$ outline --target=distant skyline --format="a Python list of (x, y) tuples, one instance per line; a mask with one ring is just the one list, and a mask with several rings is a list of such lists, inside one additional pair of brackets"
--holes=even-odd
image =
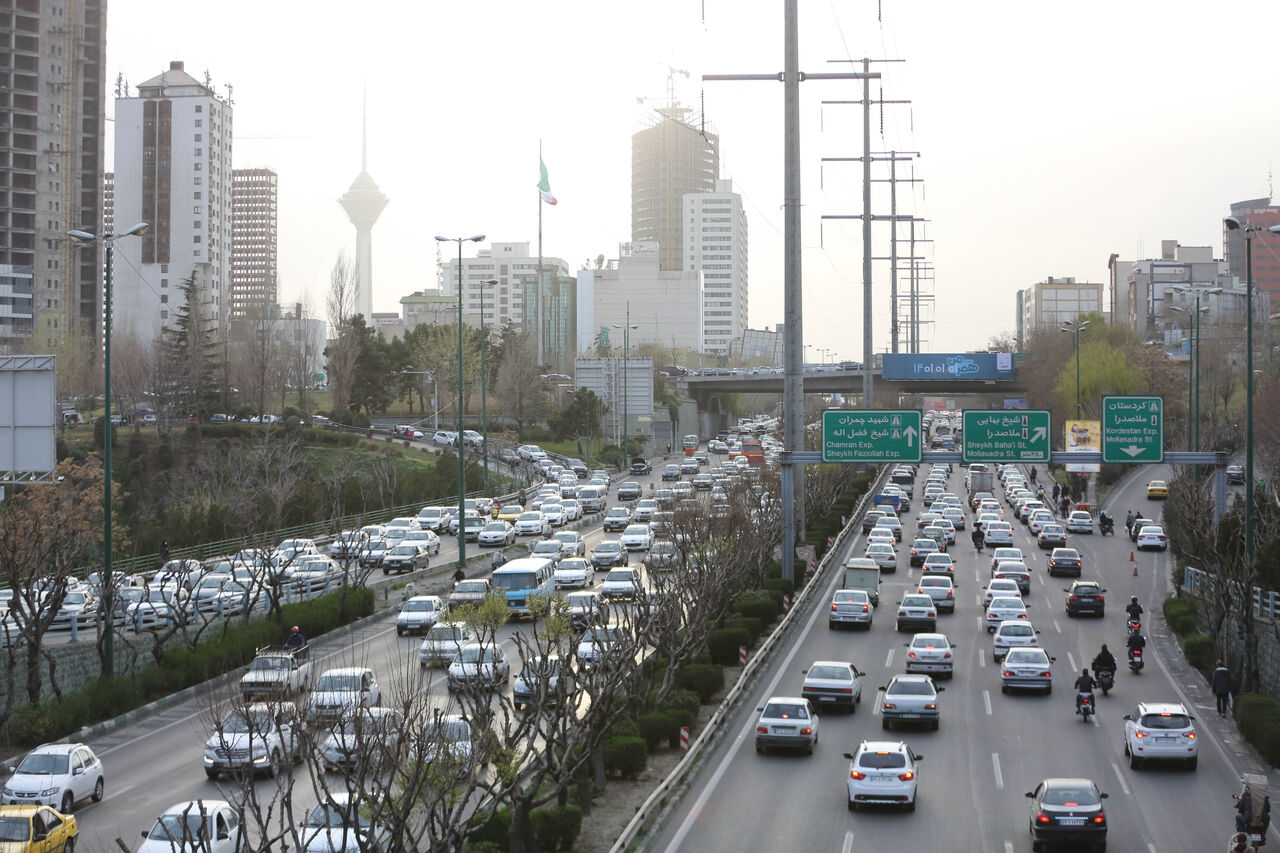
[[(758, 0), (654, 0), (643, 7), (572, 0), (543, 4), (498, 0), (483, 5), (366, 3), (358, 19), (349, 3), (267, 4), (226, 0), (217, 14), (157, 0), (129, 0), (108, 7), (108, 118), (117, 73), (134, 86), (180, 59), (197, 79), (207, 68), (220, 95), (232, 83), (235, 103), (234, 168), (269, 167), (279, 172), (280, 301), (306, 301), (322, 317), (329, 272), (339, 251), (355, 257), (355, 234), (337, 201), (359, 171), (361, 87), (369, 97), (368, 172), (391, 199), (374, 232), (374, 311), (399, 311), (399, 297), (436, 284), (436, 234), (486, 234), (491, 241), (536, 241), (539, 141), (559, 205), (544, 212), (544, 247), (577, 269), (601, 253), (612, 258), (630, 234), (630, 137), (666, 99), (669, 66), (679, 101), (704, 112), (721, 141), (721, 172), (743, 196), (750, 225), (750, 327), (770, 328), (782, 319), (782, 91), (777, 82), (700, 83), (702, 73), (774, 73), (782, 68), (782, 3)], [(1103, 282), (1112, 251), (1127, 259), (1157, 255), (1163, 238), (1222, 250), (1221, 222), (1231, 202), (1270, 195), (1269, 175), (1280, 141), (1274, 34), (1280, 30), (1280, 3), (1239, 7), (1147, 0), (1118, 4), (1087, 0), (1069, 9), (1010, 2), (837, 3), (800, 0), (802, 70), (832, 71), (831, 60), (892, 58), (871, 96), (913, 102), (872, 111), (872, 150), (920, 151), (914, 174), (925, 183), (899, 185), (899, 210), (927, 218), (937, 298), (936, 327), (924, 329), (926, 350), (981, 349), (992, 335), (1013, 331), (1015, 291), (1053, 275)], [(803, 84), (805, 341), (847, 359), (861, 358), (861, 247), (858, 221), (819, 223), (821, 214), (861, 212), (860, 164), (819, 161), (860, 155), (860, 108), (820, 102), (861, 98), (859, 85), (812, 80)], [(875, 262), (874, 349), (888, 349), (888, 263)], [(874, 184), (873, 213), (888, 214), (888, 185)], [(888, 255), (889, 226), (876, 223), (874, 255)], [(887, 164), (877, 164), (872, 177), (887, 178)]]

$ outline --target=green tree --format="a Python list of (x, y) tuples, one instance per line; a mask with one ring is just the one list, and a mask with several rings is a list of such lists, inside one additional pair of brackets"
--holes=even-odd
[(522, 435), (526, 426), (545, 417), (549, 409), (548, 395), (541, 380), (540, 370), (536, 358), (536, 343), (530, 333), (522, 332), (510, 336), (505, 343), (506, 356), (494, 390), (503, 414), (516, 422), (517, 428)]
[(592, 391), (584, 387), (577, 390), (568, 404), (548, 420), (548, 426), (559, 440), (572, 438), (580, 443), (590, 441), (601, 436), (603, 419), (609, 407)]
[(218, 342), (215, 337), (216, 327), (211, 314), (211, 303), (206, 303), (197, 274), (193, 271), (189, 277), (183, 280), (179, 288), (182, 297), (175, 313), (173, 326), (166, 326), (162, 333), (165, 360), (162, 393), (169, 395), (174, 405), (170, 407), (184, 417), (194, 416), (203, 421), (213, 412), (217, 401), (216, 375)]
[(351, 320), (352, 337), (355, 343), (355, 357), (352, 386), (349, 398), (349, 407), (353, 410), (372, 414), (385, 412), (392, 401), (393, 384), (398, 378), (400, 366), (394, 364), (394, 378), (391, 347), (375, 330), (367, 326), (363, 315), (356, 315)]

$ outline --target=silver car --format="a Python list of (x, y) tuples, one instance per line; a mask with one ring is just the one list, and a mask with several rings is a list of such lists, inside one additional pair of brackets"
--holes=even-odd
[(809, 700), (802, 697), (774, 696), (765, 705), (757, 709), (760, 715), (757, 721), (755, 743), (757, 754), (771, 748), (797, 749), (811, 755), (819, 737), (819, 720)]
[(851, 714), (856, 712), (856, 706), (861, 700), (863, 674), (852, 663), (844, 661), (816, 661), (804, 673), (805, 677), (801, 694), (816, 707), (822, 708), (829, 707), (841, 708)]
[(956, 646), (949, 641), (945, 634), (937, 633), (917, 633), (907, 645), (908, 649), (906, 667), (907, 673), (922, 673), (935, 674), (951, 678), (953, 674), (954, 657), (951, 650)]
[(922, 722), (935, 731), (939, 728), (940, 716), (938, 694), (945, 689), (935, 686), (930, 676), (921, 674), (900, 674), (894, 676), (888, 685), (879, 688), (883, 693), (881, 703), (882, 729), (889, 730), (898, 722)]
[(834, 592), (828, 617), (829, 628), (834, 629), (843, 625), (861, 626), (865, 630), (870, 630), (873, 620), (874, 608), (866, 590), (854, 590), (842, 589)]

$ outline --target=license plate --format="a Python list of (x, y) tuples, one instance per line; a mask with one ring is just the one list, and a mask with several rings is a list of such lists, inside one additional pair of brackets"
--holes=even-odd
[(875, 782), (879, 782), (886, 783), (894, 781), (896, 778), (896, 776), (889, 774), (880, 774), (873, 777)]
[(831, 696), (819, 696), (818, 698), (820, 702), (831, 702), (835, 701), (835, 697)]
[(915, 719), (920, 717), (920, 714), (914, 713), (903, 713), (899, 715), (899, 718), (904, 719)]
[(793, 727), (774, 727), (774, 734), (784, 734), (788, 735), (795, 734), (797, 728)]
[(1157, 743), (1166, 744), (1176, 743), (1176, 738), (1172, 737), (1158, 737), (1155, 739)]
[(1080, 826), (1084, 825), (1085, 821), (1083, 818), (1060, 818), (1059, 823), (1064, 826)]

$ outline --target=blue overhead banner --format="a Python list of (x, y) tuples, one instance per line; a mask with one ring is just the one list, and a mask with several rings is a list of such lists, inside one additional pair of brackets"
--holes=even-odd
[(982, 381), (1014, 379), (1013, 358), (1011, 353), (968, 353), (894, 354), (886, 353), (881, 356), (884, 380), (934, 380), (941, 379)]

